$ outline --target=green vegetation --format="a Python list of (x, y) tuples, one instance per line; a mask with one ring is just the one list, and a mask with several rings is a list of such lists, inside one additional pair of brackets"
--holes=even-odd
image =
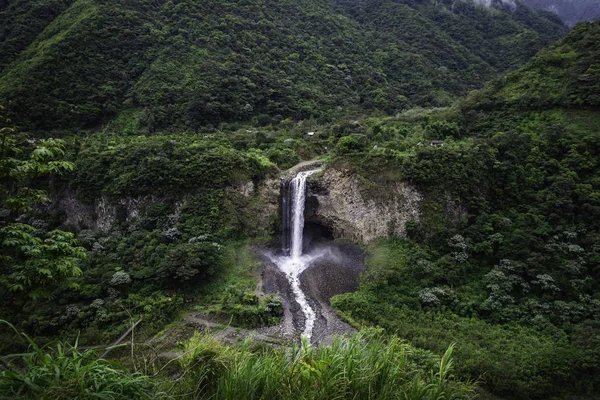
[[(250, 266), (257, 266), (246, 246), (238, 250), (231, 241), (236, 238), (269, 236), (274, 224), (264, 213), (262, 201), (256, 192), (246, 197), (233, 188), (236, 184), (271, 176), (276, 168), (260, 149), (236, 150), (226, 138), (215, 136), (178, 136), (131, 138), (99, 137), (71, 143), (70, 148), (77, 148), (76, 169), (61, 183), (57, 182), (55, 189), (75, 193), (80, 200), (89, 199), (89, 203), (76, 203), (74, 214), (65, 228), (78, 231), (77, 238), (87, 252), (87, 257), (79, 263), (72, 277), (59, 286), (57, 276), (48, 277), (55, 285), (39, 285), (39, 279), (31, 283), (39, 290), (45, 290), (46, 297), (61, 299), (39, 308), (42, 299), (22, 299), (20, 303), (30, 316), (18, 326), (39, 336), (53, 336), (57, 330), (74, 335), (83, 328), (82, 343), (110, 342), (127, 328), (133, 315), (143, 314), (147, 317), (144, 326), (150, 331), (160, 329), (174, 317), (187, 297), (207, 296), (207, 302), (223, 305), (214, 313), (227, 315), (252, 326), (273, 322), (280, 315), (281, 307), (277, 298), (247, 299), (245, 295), (254, 279), (253, 275), (212, 290), (219, 298), (212, 298), (206, 285), (215, 280), (225, 282), (241, 263), (247, 275)], [(94, 207), (94, 199), (103, 199), (107, 212), (103, 226), (89, 224), (79, 212), (87, 207)], [(31, 218), (38, 225), (51, 226), (64, 218), (60, 210), (49, 208), (32, 213)], [(3, 316), (19, 322), (18, 314), (8, 303), (3, 306)], [(141, 200), (114, 206), (115, 198), (133, 198)], [(247, 253), (238, 260), (235, 252)], [(164, 195), (155, 196), (157, 186)], [(263, 219), (263, 225), (255, 223), (259, 217)], [(67, 238), (73, 239), (73, 234), (62, 234)], [(23, 269), (15, 264), (12, 269)]]
[[(518, 66), (565, 32), (564, 24), (520, 5), (516, 11), (501, 7), (489, 10), (469, 2), (441, 1), (285, 1), (255, 0), (251, 2), (82, 0), (43, 2), (21, 2), (0, 9), (0, 22), (7, 21), (1, 47), (9, 56), (0, 79), (0, 103), (7, 105), (18, 123), (29, 131), (68, 129), (79, 135), (77, 128), (93, 128), (111, 121), (127, 121), (127, 127), (139, 133), (196, 129), (225, 122), (254, 120), (259, 125), (316, 117), (325, 120), (359, 110), (390, 113), (415, 105), (428, 106), (449, 105), (454, 98), (478, 87), (499, 72)], [(23, 20), (34, 20), (27, 28), (22, 28)]]
[(15, 1), (10, 1), (0, 2), (0, 54), (2, 54), (0, 61), (0, 72), (36, 39), (36, 38), (56, 17), (66, 10), (73, 0), (19, 0)]
[(235, 326), (251, 328), (256, 328), (264, 326), (273, 326), (278, 324), (283, 313), (281, 298), (277, 295), (271, 294), (267, 295), (263, 293), (259, 283), (262, 265), (252, 252), (251, 244), (247, 241), (232, 243), (224, 248), (223, 264), (227, 266), (223, 271), (220, 277), (212, 282), (204, 285), (201, 291), (201, 305), (196, 306), (195, 309), (213, 315), (225, 317), (227, 321)]
[(251, 399), (332, 399), (336, 398), (369, 399), (463, 399), (471, 393), (472, 385), (456, 381), (453, 375), (452, 346), (447, 349), (441, 360), (432, 354), (415, 348), (395, 338), (384, 339), (377, 331), (363, 331), (349, 338), (336, 338), (330, 346), (314, 347), (304, 341), (300, 347), (284, 350), (269, 348), (253, 349), (249, 341), (238, 348), (225, 346), (209, 336), (195, 335), (185, 344), (183, 356), (179, 359), (181, 367), (187, 371), (184, 380), (174, 387), (176, 395), (180, 393), (188, 398)]
[(159, 398), (154, 393), (152, 380), (147, 376), (131, 373), (117, 364), (98, 358), (96, 353), (89, 350), (82, 352), (74, 345), (59, 343), (52, 348), (38, 346), (32, 339), (25, 335), (17, 333), (21, 339), (29, 344), (27, 352), (22, 354), (13, 354), (1, 357), (3, 368), (0, 374), (0, 393), (3, 398), (20, 399), (37, 399), (42, 400), (57, 399), (64, 400), (97, 398), (115, 400), (142, 400)]
[(462, 106), (467, 109), (486, 110), (508, 107), (518, 110), (529, 109), (540, 109), (557, 107), (572, 108), (581, 108), (598, 107), (600, 103), (600, 65), (598, 61), (600, 57), (600, 47), (597, 42), (600, 35), (600, 26), (596, 23), (579, 23), (567, 37), (542, 51), (523, 68), (487, 84), (484, 90), (472, 94), (464, 100)]
[[(566, 331), (553, 326), (539, 314), (528, 321), (516, 319), (501, 325), (488, 321), (481, 309), (487, 300), (485, 290), (477, 288), (477, 281), (471, 277), (471, 282), (449, 286), (445, 277), (453, 274), (442, 258), (434, 262), (421, 258), (426, 253), (415, 243), (396, 240), (377, 243), (369, 249), (371, 255), (368, 261), (369, 272), (365, 275), (359, 292), (336, 296), (332, 303), (350, 321), (357, 325), (375, 325), (408, 340), (414, 346), (439, 352), (452, 342), (462, 343), (455, 351), (456, 371), (459, 376), (482, 380), (481, 384), (494, 393), (521, 398), (538, 398), (570, 392), (594, 393), (599, 382), (595, 378), (600, 355), (593, 345), (598, 339), (595, 324), (591, 318), (582, 323), (569, 326)], [(546, 307), (540, 304), (534, 313)]]
[[(596, 395), (600, 387), (600, 163), (599, 62), (600, 23), (578, 25), (568, 36), (542, 51), (521, 68), (495, 80), (449, 107), (454, 99), (521, 64), (564, 31), (556, 19), (521, 7), (484, 9), (468, 2), (440, 1), (137, 1), (80, 0), (0, 3), (1, 48), (0, 100), (13, 120), (0, 116), (0, 297), (0, 315), (29, 336), (16, 337), (6, 325), (0, 333), (0, 350), (20, 353), (1, 357), (0, 395), (27, 398), (307, 398), (449, 399), (471, 397), (475, 380), (494, 395), (528, 399)], [(391, 238), (366, 245), (368, 267), (358, 292), (334, 297), (333, 304), (352, 325), (382, 327), (319, 347), (272, 348), (249, 342), (229, 346), (199, 333), (182, 339), (174, 362), (131, 358), (131, 372), (66, 344), (43, 346), (58, 339), (88, 346), (111, 343), (136, 321), (144, 319), (136, 338), (151, 347), (154, 335), (190, 308), (239, 327), (260, 327), (278, 322), (283, 307), (278, 296), (264, 296), (256, 284), (259, 264), (252, 246), (274, 243), (279, 231), (277, 188), (280, 171), (317, 156), (327, 160), (327, 168), (346, 168), (362, 177), (361, 193), (368, 198), (388, 197), (390, 184), (406, 182), (423, 195), (420, 218), (407, 223), (407, 238)]]
[(42, 224), (31, 224), (20, 218), (21, 213), (28, 212), (41, 203), (50, 201), (47, 193), (36, 186), (36, 182), (52, 174), (59, 174), (74, 168), (73, 164), (59, 159), (64, 153), (65, 142), (58, 140), (50, 139), (37, 142), (20, 133), (11, 125), (11, 121), (0, 114), (0, 211), (0, 287), (13, 306), (29, 299), (51, 298), (53, 289), (69, 286), (69, 279), (82, 274), (78, 262), (85, 258), (85, 250), (79, 246), (72, 233), (59, 230), (49, 230)]
[[(597, 203), (600, 147), (597, 106), (593, 97), (582, 97), (581, 110), (568, 109), (569, 102), (557, 104), (565, 108), (543, 109), (553, 104), (532, 103), (536, 110), (500, 110), (487, 101), (510, 87), (525, 96), (531, 92), (509, 85), (492, 91), (491, 86), (461, 102), (460, 108), (426, 112), (415, 110), (394, 118), (369, 121), (367, 151), (342, 154), (333, 163), (354, 165), (364, 178), (379, 185), (365, 185), (365, 195), (382, 196), (386, 180), (408, 180), (425, 194), (421, 220), (408, 224), (408, 240), (391, 240), (372, 244), (368, 261), (369, 272), (363, 277), (360, 292), (334, 297), (333, 304), (355, 325), (378, 325), (409, 340), (413, 345), (436, 351), (453, 342), (464, 343), (456, 352), (459, 376), (483, 379), (483, 384), (494, 393), (519, 398), (544, 398), (579, 393), (589, 397), (598, 391), (600, 297), (597, 290), (600, 280), (598, 264), (599, 210)], [(586, 90), (588, 82), (577, 73), (598, 61), (599, 52), (588, 52), (588, 43), (599, 43), (598, 23), (579, 25), (572, 33), (513, 74), (509, 81), (526, 82), (534, 75), (543, 80), (543, 61), (563, 52), (565, 46), (572, 46), (572, 57), (549, 97), (559, 98), (567, 86), (572, 92)], [(429, 146), (428, 138), (444, 139), (444, 146)]]
[(279, 350), (254, 346), (250, 341), (231, 347), (222, 344), (211, 336), (196, 333), (181, 345), (175, 382), (165, 376), (160, 376), (153, 381), (146, 375), (129, 373), (118, 365), (97, 359), (91, 351), (81, 353), (76, 346), (58, 345), (53, 348), (41, 348), (28, 338), (31, 349), (26, 353), (2, 357), (8, 368), (0, 373), (0, 392), (6, 395), (27, 399), (75, 399), (101, 398), (114, 400), (123, 399), (165, 399), (169, 398), (198, 399), (324, 399), (341, 398), (364, 399), (462, 399), (472, 393), (473, 385), (457, 381), (453, 374), (452, 345), (447, 349), (441, 359), (428, 352), (416, 349), (396, 338), (385, 339), (375, 331), (363, 331), (349, 338), (336, 338), (331, 346), (313, 347), (305, 342), (299, 347)]

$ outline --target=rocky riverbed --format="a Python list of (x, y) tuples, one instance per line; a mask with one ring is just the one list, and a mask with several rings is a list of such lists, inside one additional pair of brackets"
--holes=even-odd
[[(330, 305), (331, 296), (356, 290), (358, 286), (360, 273), (364, 270), (364, 253), (358, 246), (347, 242), (332, 242), (320, 243), (307, 251), (307, 255), (315, 257), (308, 267), (300, 274), (300, 281), (301, 287), (316, 314), (316, 318), (311, 341), (318, 344), (329, 343), (334, 335), (349, 333), (353, 331), (352, 327), (340, 319)], [(291, 337), (298, 336), (305, 324), (305, 315), (296, 301), (289, 282), (285, 275), (272, 260), (272, 256), (268, 250), (261, 251), (264, 265), (262, 276), (262, 286), (265, 293), (278, 293), (282, 298), (284, 313), (279, 329), (284, 336)]]

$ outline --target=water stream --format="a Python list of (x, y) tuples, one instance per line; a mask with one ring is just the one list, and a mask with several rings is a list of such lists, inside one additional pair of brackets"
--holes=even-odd
[(299, 275), (307, 268), (314, 257), (303, 255), (303, 243), (304, 215), (306, 191), (306, 181), (309, 176), (319, 171), (317, 169), (298, 173), (293, 179), (282, 182), (282, 235), (283, 239), (282, 248), (284, 256), (277, 259), (277, 265), (286, 276), (290, 284), (296, 300), (300, 306), (305, 318), (305, 325), (301, 336), (311, 339), (316, 317), (316, 313), (310, 305), (300, 285)]

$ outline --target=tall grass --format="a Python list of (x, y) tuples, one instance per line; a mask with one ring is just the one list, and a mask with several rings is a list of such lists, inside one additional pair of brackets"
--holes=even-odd
[(197, 334), (184, 346), (184, 355), (181, 360), (182, 374), (179, 380), (166, 389), (177, 398), (200, 399), (321, 399), (325, 400), (348, 399), (413, 399), (432, 400), (469, 398), (473, 392), (473, 384), (456, 381), (452, 375), (452, 345), (435, 365), (430, 354), (416, 349), (396, 338), (384, 339), (379, 331), (369, 330), (360, 332), (349, 338), (336, 338), (330, 346), (315, 347), (306, 342), (292, 348), (279, 350), (269, 347), (256, 348), (249, 340), (238, 347), (227, 346), (219, 343), (209, 336)]
[(0, 357), (0, 399), (64, 400), (95, 399), (108, 400), (153, 399), (158, 397), (153, 384), (149, 377), (130, 373), (117, 364), (98, 358), (96, 353), (92, 351), (79, 352), (77, 345), (59, 343), (52, 347), (39, 347), (28, 335), (17, 333), (28, 345), (28, 349), (25, 353), (7, 355)]
[(225, 345), (209, 334), (196, 333), (181, 345), (180, 356), (168, 363), (178, 363), (178, 368), (154, 377), (133, 374), (113, 363), (99, 359), (93, 351), (78, 351), (77, 345), (58, 344), (52, 347), (40, 347), (25, 334), (18, 335), (30, 346), (25, 353), (0, 357), (0, 399), (72, 400), (81, 399), (123, 400), (128, 399), (211, 399), (336, 400), (340, 399), (421, 400), (465, 399), (470, 397), (474, 388), (472, 384), (458, 381), (452, 376), (452, 345), (440, 359), (425, 351), (417, 349), (395, 337), (385, 339), (379, 330), (364, 330), (348, 338), (337, 337), (330, 346), (316, 347), (305, 341), (298, 345), (280, 349), (248, 340), (237, 346)]

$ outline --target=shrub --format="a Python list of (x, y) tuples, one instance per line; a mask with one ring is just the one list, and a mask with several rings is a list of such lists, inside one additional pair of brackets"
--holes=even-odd
[(357, 152), (364, 151), (366, 146), (358, 139), (354, 137), (350, 136), (344, 136), (339, 139), (334, 150), (336, 154), (340, 155)]
[(441, 121), (437, 121), (431, 123), (426, 126), (426, 135), (427, 139), (444, 139), (447, 137), (460, 138), (461, 134), (460, 128), (457, 124), (453, 122)]
[(236, 287), (230, 286), (222, 297), (218, 312), (226, 315), (231, 318), (234, 324), (246, 327), (256, 327), (277, 325), (281, 316), (283, 315), (283, 308), (281, 298), (277, 295), (269, 294), (259, 299), (254, 292), (240, 290)]

